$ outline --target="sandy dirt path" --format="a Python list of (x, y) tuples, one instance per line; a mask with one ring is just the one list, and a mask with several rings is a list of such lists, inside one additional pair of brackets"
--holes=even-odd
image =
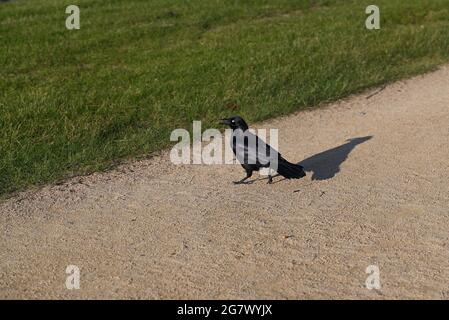
[[(257, 124), (260, 128), (279, 128), (279, 147), (285, 158), (305, 164), (308, 175), (305, 179), (288, 181), (277, 177), (274, 184), (268, 186), (265, 180), (258, 180), (250, 185), (233, 185), (231, 181), (240, 179), (244, 173), (239, 165), (210, 166), (202, 165), (175, 166), (169, 162), (168, 152), (153, 158), (124, 165), (113, 171), (72, 179), (63, 184), (25, 192), (0, 203), (0, 298), (7, 298), (282, 298), (426, 298), (449, 299), (449, 65), (435, 72), (393, 84), (367, 99), (374, 90), (313, 111), (307, 111)], [(81, 271), (81, 289), (68, 291), (65, 286), (67, 265), (78, 265)], [(365, 286), (368, 265), (378, 265), (380, 272), (381, 290), (368, 290)]]

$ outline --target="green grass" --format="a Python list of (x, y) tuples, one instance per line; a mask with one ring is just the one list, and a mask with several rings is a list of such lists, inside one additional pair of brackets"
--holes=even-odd
[[(374, 1), (320, 0), (150, 0), (76, 0), (81, 10), (81, 30), (68, 31), (65, 27), (65, 7), (75, 2), (62, 0), (15, 0), (0, 3), (0, 196), (26, 187), (59, 180), (71, 175), (105, 169), (118, 160), (147, 154), (170, 145), (169, 136), (172, 129), (191, 126), (192, 120), (203, 120), (203, 128), (216, 126), (216, 119), (238, 113), (253, 122), (333, 100), (375, 85), (421, 73), (449, 60), (449, 0), (378, 0), (374, 2), (381, 8), (381, 31), (365, 30), (365, 8)], [(238, 105), (237, 110), (230, 110), (233, 103)]]

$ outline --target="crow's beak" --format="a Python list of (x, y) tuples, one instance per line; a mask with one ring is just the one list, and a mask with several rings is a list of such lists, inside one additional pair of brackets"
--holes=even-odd
[(230, 120), (228, 119), (220, 119), (219, 123), (222, 124), (226, 125), (230, 125)]

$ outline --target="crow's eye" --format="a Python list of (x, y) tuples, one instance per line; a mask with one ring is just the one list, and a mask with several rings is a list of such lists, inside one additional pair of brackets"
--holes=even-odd
[(233, 123), (235, 123), (235, 120), (230, 121)]

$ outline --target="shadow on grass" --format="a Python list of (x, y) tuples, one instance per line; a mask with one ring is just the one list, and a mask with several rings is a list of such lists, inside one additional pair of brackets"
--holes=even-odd
[(361, 137), (349, 139), (345, 144), (339, 146), (322, 152), (305, 159), (298, 164), (302, 165), (306, 171), (312, 171), (312, 180), (326, 180), (334, 177), (340, 170), (340, 166), (347, 158), (349, 154), (356, 146), (369, 140), (374, 136), (364, 136), (366, 137)]

